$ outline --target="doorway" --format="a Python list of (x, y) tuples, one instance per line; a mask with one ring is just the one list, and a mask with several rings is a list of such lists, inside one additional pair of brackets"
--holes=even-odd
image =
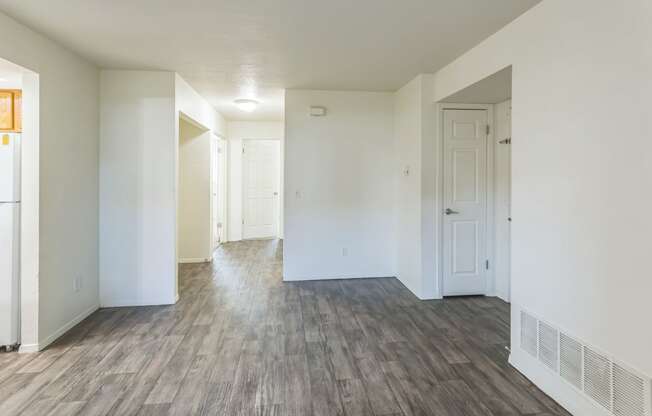
[(511, 253), (511, 67), (508, 67), (448, 97), (445, 101), (457, 104), (439, 103), (440, 171), (440, 184), (441, 216), (439, 281), (442, 296), (483, 295), (499, 297), (510, 302)]
[(488, 109), (469, 109), (447, 108), (443, 110), (443, 191), (444, 195), (443, 240), (444, 265), (443, 274), (445, 295), (487, 295), (487, 285), (486, 272), (488, 266), (486, 258), (487, 246), (487, 144), (489, 132), (489, 122)]
[(277, 238), (279, 233), (280, 211), (279, 207), (280, 201), (280, 142), (276, 140), (243, 140), (242, 150), (243, 154), (242, 165), (243, 205), (242, 233), (243, 239), (256, 239)]
[(178, 234), (177, 238), (179, 263), (195, 263), (208, 262), (212, 259), (213, 241), (213, 234), (211, 228), (211, 148), (212, 134), (209, 129), (181, 113), (179, 120), (178, 181), (178, 207), (177, 212)]

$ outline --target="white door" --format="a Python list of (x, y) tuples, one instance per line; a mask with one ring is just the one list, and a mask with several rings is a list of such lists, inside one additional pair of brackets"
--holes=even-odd
[(487, 183), (486, 164), (488, 115), (486, 110), (445, 110), (443, 118), (444, 164), (443, 266), (443, 295), (469, 295), (486, 294), (486, 258), (485, 254), (486, 238), (486, 193)]
[(279, 213), (278, 208), (279, 203), (280, 163), (280, 143), (276, 140), (243, 140), (243, 200), (243, 239), (267, 238), (277, 237), (278, 232)]

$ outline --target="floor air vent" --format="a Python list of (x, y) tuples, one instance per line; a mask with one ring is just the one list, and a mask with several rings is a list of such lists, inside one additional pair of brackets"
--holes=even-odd
[(539, 321), (538, 334), (539, 345), (538, 352), (539, 350), (538, 357), (541, 362), (552, 370), (557, 371), (559, 352), (559, 332), (551, 326), (543, 322)]
[(561, 332), (560, 337), (560, 376), (578, 389), (582, 390), (582, 345), (577, 341), (571, 337)]
[(646, 410), (646, 383), (644, 379), (619, 365), (615, 363), (613, 365), (613, 383), (612, 387), (613, 395), (613, 413), (617, 416), (647, 416), (650, 414)]
[(578, 392), (616, 416), (652, 416), (652, 380), (632, 370), (594, 348), (577, 340), (571, 336), (521, 310), (520, 314), (521, 334), (521, 348), (541, 362), (547, 368), (557, 374), (564, 380), (576, 388)]
[(585, 393), (598, 403), (607, 409), (611, 411), (611, 363), (607, 358), (587, 347), (584, 347), (584, 389)]
[(524, 350), (533, 356), (537, 358), (537, 319), (530, 315), (522, 311), (521, 312), (521, 346), (523, 350)]

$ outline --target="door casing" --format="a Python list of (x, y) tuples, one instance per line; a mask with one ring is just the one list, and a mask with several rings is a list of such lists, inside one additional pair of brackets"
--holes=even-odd
[[(227, 194), (226, 183), (227, 165), (227, 159), (226, 154), (227, 150), (227, 140), (217, 135), (212, 135), (211, 140), (211, 164), (210, 168), (211, 180), (210, 198), (211, 204), (211, 239), (212, 251), (216, 249), (219, 245), (227, 240), (226, 220)], [(221, 229), (219, 232), (220, 238), (218, 242), (213, 237), (215, 230), (219, 223), (221, 223)], [(215, 173), (217, 177), (217, 183), (213, 183), (213, 176)], [(214, 210), (217, 210), (217, 215), (214, 219)]]

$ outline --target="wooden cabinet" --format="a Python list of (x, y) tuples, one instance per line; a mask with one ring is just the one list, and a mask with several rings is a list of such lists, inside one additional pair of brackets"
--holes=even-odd
[(7, 132), (18, 132), (22, 131), (22, 92), (19, 90), (0, 90), (0, 131)]

